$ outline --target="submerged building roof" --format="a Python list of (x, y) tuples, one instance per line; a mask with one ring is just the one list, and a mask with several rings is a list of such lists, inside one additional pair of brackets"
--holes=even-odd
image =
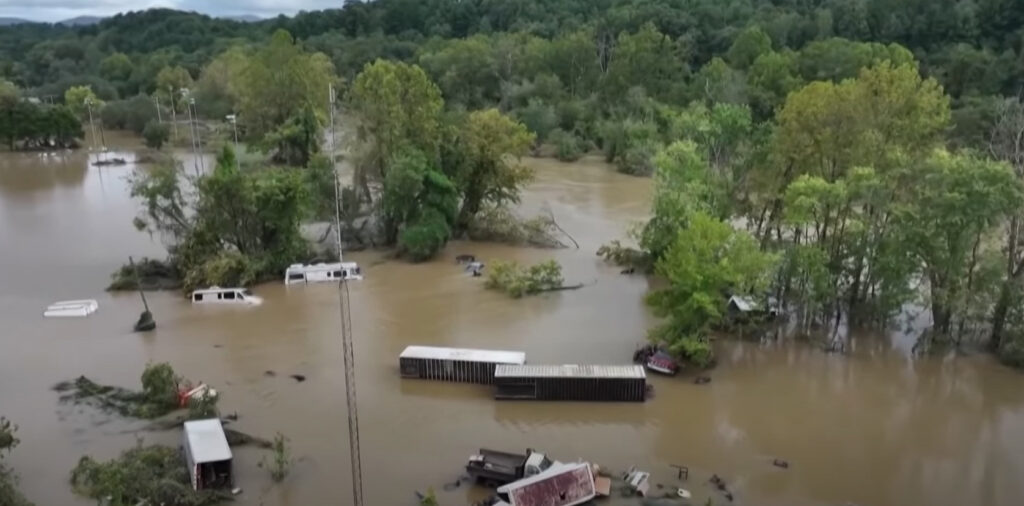
[(497, 365), (495, 372), (495, 377), (527, 377), (550, 378), (617, 378), (638, 379), (646, 377), (644, 369), (641, 365), (580, 365), (569, 364), (565, 365)]

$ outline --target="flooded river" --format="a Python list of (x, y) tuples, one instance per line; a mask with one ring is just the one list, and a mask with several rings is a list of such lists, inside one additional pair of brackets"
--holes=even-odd
[[(601, 243), (620, 237), (648, 212), (652, 181), (618, 175), (595, 159), (573, 164), (534, 159), (537, 177), (524, 196), (523, 214), (549, 209), (582, 248), (552, 251), (454, 242), (437, 261), (421, 265), (387, 262), (373, 252), (351, 255), (364, 266), (366, 280), (351, 287), (366, 505), (415, 505), (413, 491), (435, 487), (444, 506), (464, 505), (480, 496), (479, 490), (441, 490), (458, 476), (467, 456), (480, 446), (511, 450), (537, 447), (562, 460), (586, 458), (618, 471), (634, 465), (654, 473), (654, 483), (676, 484), (672, 463), (690, 467), (690, 480), (684, 484), (698, 499), (726, 503), (705, 484), (713, 472), (727, 479), (739, 505), (1021, 505), (1024, 499), (1024, 377), (983, 357), (910, 359), (898, 336), (858, 337), (849, 357), (830, 356), (798, 343), (721, 342), (712, 384), (696, 386), (686, 378), (651, 378), (657, 397), (643, 404), (494, 403), (485, 387), (399, 380), (396, 355), (409, 344), (524, 350), (533, 363), (623, 363), (654, 321), (642, 304), (649, 282), (603, 264), (593, 253)], [(123, 180), (133, 167), (88, 167), (84, 151), (60, 157), (0, 154), (0, 413), (19, 423), (22, 443), (10, 458), (26, 495), (40, 506), (91, 504), (71, 494), (66, 478), (82, 454), (111, 458), (140, 438), (176, 445), (179, 433), (140, 430), (145, 425), (58, 403), (53, 384), (83, 374), (102, 382), (134, 387), (146, 361), (167, 361), (188, 378), (209, 382), (222, 392), (221, 410), (240, 414), (236, 428), (269, 438), (279, 431), (289, 436), (297, 463), (285, 483), (274, 486), (258, 462), (268, 454), (249, 448), (236, 452), (240, 505), (299, 506), (350, 504), (349, 474), (337, 296), (334, 286), (290, 287), (270, 283), (254, 290), (267, 300), (260, 308), (193, 307), (176, 293), (149, 295), (158, 330), (142, 336), (130, 330), (141, 308), (137, 295), (103, 293), (111, 272), (131, 256), (162, 256), (162, 245), (130, 224), (136, 209)], [(567, 281), (587, 283), (583, 289), (514, 301), (483, 289), (481, 280), (465, 276), (451, 258), (467, 251), (485, 259), (560, 260)], [(88, 319), (43, 320), (41, 310), (53, 300), (96, 297), (101, 309)], [(770, 465), (776, 456), (792, 463), (787, 471)], [(308, 377), (302, 384), (287, 378), (291, 373)]]

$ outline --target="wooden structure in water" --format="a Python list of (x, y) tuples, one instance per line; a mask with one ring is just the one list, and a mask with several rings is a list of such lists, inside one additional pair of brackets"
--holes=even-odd
[(399, 362), (402, 378), (430, 379), (465, 383), (492, 384), (494, 380), (495, 368), (501, 365), (521, 365), (525, 363), (525, 352), (420, 346), (408, 346), (400, 355)]
[(646, 399), (646, 373), (641, 365), (498, 365), (494, 373), (495, 399), (502, 400), (542, 400), (642, 402)]

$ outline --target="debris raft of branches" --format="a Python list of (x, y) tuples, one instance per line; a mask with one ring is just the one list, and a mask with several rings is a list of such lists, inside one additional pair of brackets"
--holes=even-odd
[(471, 240), (499, 242), (516, 245), (526, 245), (544, 248), (563, 248), (567, 246), (556, 237), (560, 231), (552, 216), (541, 215), (527, 220), (522, 220), (505, 206), (489, 208), (480, 212), (471, 222), (467, 230), (468, 236)]
[(123, 453), (118, 458), (105, 462), (99, 462), (88, 456), (83, 456), (71, 473), (71, 483), (75, 492), (110, 506), (133, 506), (144, 504), (170, 506), (204, 506), (216, 504), (231, 499), (226, 492), (206, 490), (196, 491), (192, 489), (187, 467), (183, 465), (183, 456), (179, 450), (160, 445), (143, 446), (140, 439), (138, 446)]
[(514, 298), (520, 298), (526, 295), (534, 295), (543, 292), (579, 288), (583, 285), (563, 286), (562, 267), (555, 260), (550, 260), (527, 267), (523, 267), (515, 262), (496, 261), (489, 269), (489, 273), (485, 287), (501, 291)]
[(98, 384), (83, 375), (72, 381), (62, 382), (55, 386), (54, 390), (61, 393), (60, 401), (78, 404), (88, 404), (107, 412), (115, 412), (123, 416), (150, 419), (165, 415), (179, 408), (178, 397), (178, 387), (181, 380), (168, 363), (148, 364), (141, 377), (143, 390), (139, 392), (115, 386)]

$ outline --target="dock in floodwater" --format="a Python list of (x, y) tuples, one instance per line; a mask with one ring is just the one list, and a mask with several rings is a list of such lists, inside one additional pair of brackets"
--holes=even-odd
[(610, 401), (643, 402), (646, 398), (646, 375), (642, 366), (638, 365), (498, 365), (494, 371), (495, 400), (552, 400), (575, 401)]

